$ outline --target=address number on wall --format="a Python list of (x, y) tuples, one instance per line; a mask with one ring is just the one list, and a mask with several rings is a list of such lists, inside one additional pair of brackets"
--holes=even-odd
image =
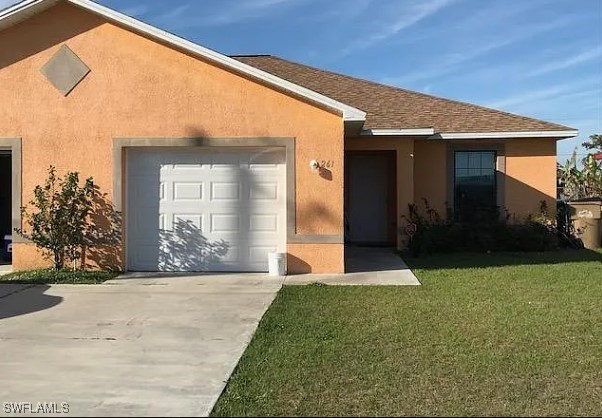
[(332, 160), (321, 160), (320, 163), (320, 167), (325, 168), (329, 168), (327, 169), (334, 168), (335, 162)]

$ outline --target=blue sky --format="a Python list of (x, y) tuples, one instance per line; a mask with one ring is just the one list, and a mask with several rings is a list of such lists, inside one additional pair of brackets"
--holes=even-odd
[[(558, 142), (559, 159), (564, 160), (572, 150), (591, 134), (602, 133), (602, 0), (269, 0), (103, 0), (102, 3), (225, 54), (268, 53), (315, 66), (435, 95), (466, 101), (565, 124), (581, 131), (580, 138)], [(0, 0), (1, 7), (14, 1)]]

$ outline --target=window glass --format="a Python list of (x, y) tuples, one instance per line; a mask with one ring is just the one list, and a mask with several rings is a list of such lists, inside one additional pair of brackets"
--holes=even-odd
[(455, 156), (455, 165), (457, 169), (464, 169), (468, 168), (468, 154), (466, 153), (456, 153)]
[(484, 169), (493, 169), (495, 165), (495, 155), (493, 159), (486, 153), (481, 153), (481, 168)]
[(468, 154), (469, 168), (476, 169), (480, 168), (481, 166), (481, 153), (477, 152), (470, 152), (466, 154)]
[(456, 151), (454, 158), (455, 163), (454, 172), (454, 212), (458, 221), (494, 220), (498, 213), (497, 200), (496, 171), (495, 167), (496, 155), (495, 151)]

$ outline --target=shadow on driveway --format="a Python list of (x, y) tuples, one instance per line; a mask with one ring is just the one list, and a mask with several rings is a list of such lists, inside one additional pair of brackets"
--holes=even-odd
[(53, 307), (59, 304), (63, 301), (62, 297), (43, 294), (51, 287), (46, 285), (36, 285), (2, 284), (0, 287), (0, 320), (17, 316), (24, 315), (48, 309)]

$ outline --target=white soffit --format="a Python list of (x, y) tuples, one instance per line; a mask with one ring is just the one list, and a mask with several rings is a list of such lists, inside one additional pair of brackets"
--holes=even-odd
[(421, 136), (434, 135), (435, 133), (434, 128), (419, 128), (415, 129), (413, 128), (411, 129), (371, 129), (362, 131), (361, 135), (364, 136)]
[(508, 139), (517, 138), (568, 138), (578, 136), (580, 131), (576, 130), (566, 130), (562, 131), (521, 131), (489, 132), (439, 133), (430, 138), (433, 139), (497, 139), (504, 138)]

